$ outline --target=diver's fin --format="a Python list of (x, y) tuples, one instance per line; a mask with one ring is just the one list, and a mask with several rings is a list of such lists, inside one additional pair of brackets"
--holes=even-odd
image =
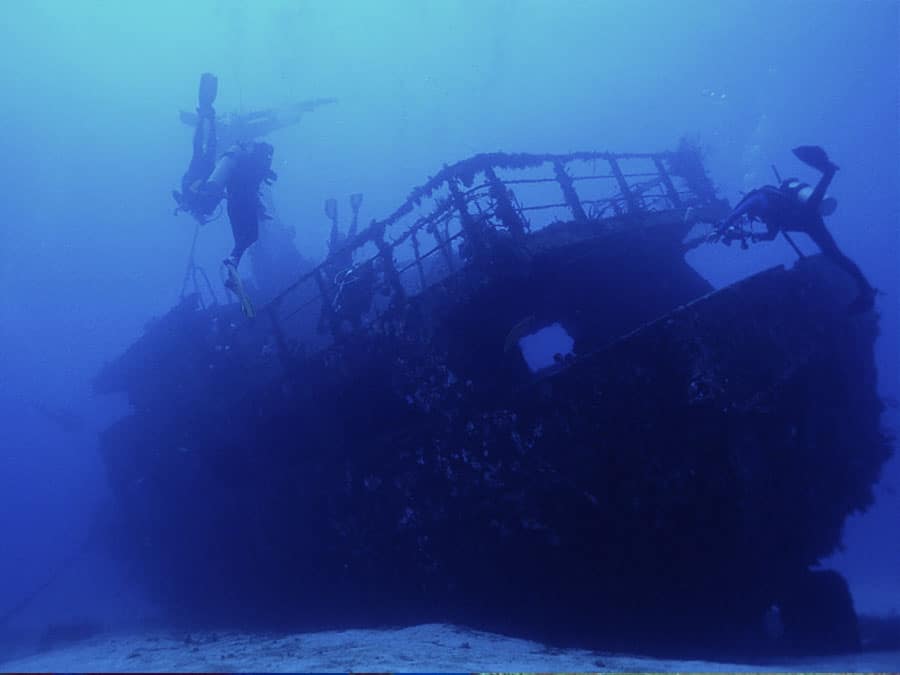
[(254, 318), (255, 314), (254, 308), (245, 291), (240, 277), (234, 264), (226, 261), (225, 266), (227, 274), (227, 279), (225, 283), (226, 288), (236, 295), (239, 299), (242, 311), (247, 318)]
[(819, 146), (798, 146), (792, 150), (796, 157), (808, 165), (822, 172), (825, 172), (833, 168), (838, 168), (829, 159), (824, 149)]

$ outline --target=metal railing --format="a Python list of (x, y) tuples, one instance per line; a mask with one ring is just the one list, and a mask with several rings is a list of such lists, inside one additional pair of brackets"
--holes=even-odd
[[(566, 154), (480, 154), (446, 167), (412, 192), (398, 209), (382, 220), (375, 220), (260, 309), (269, 318), (283, 363), (288, 363), (295, 355), (288, 340), (305, 339), (304, 351), (325, 346), (355, 328), (401, 314), (409, 298), (439, 282), (463, 266), (490, 259), (493, 243), (499, 235), (515, 243), (524, 243), (530, 233), (556, 222), (595, 222), (610, 218), (628, 219), (652, 213), (706, 205), (711, 200), (699, 158), (683, 158), (683, 150), (677, 153), (633, 153), (581, 152)], [(698, 176), (686, 170), (677, 175), (670, 167), (701, 167)]]

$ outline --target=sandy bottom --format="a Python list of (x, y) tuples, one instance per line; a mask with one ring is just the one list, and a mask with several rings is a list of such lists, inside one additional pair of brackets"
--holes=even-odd
[(701, 671), (777, 671), (884, 672), (900, 670), (900, 652), (869, 653), (836, 657), (797, 660), (766, 666), (700, 661), (675, 661), (573, 649), (556, 649), (534, 642), (447, 625), (431, 624), (401, 629), (381, 630), (355, 630), (279, 635), (227, 632), (110, 634), (0, 664), (0, 672), (47, 672), (58, 671), (126, 672), (133, 671), (254, 672), (350, 671), (365, 672), (435, 672), (514, 671), (518, 672)]

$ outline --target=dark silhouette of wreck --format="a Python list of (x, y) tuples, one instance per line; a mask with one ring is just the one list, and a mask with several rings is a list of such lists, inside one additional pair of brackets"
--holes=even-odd
[[(96, 377), (98, 392), (127, 392), (134, 411), (102, 434), (102, 449), (123, 524), (116, 537), (162, 603), (193, 619), (301, 626), (444, 620), (629, 649), (727, 649), (748, 654), (858, 649), (857, 623), (846, 585), (836, 573), (811, 569), (838, 547), (846, 515), (866, 508), (891, 445), (882, 430), (873, 351), (878, 317), (845, 313), (854, 285), (819, 256), (766, 271), (716, 292), (684, 261), (685, 237), (695, 222), (714, 222), (726, 214), (695, 150), (684, 144), (677, 152), (653, 154), (481, 155), (443, 168), (386, 219), (374, 221), (246, 321), (235, 305), (207, 305), (194, 296), (148, 326), (144, 335)], [(534, 330), (557, 322), (574, 340), (574, 354), (535, 374), (513, 347), (524, 318)]]

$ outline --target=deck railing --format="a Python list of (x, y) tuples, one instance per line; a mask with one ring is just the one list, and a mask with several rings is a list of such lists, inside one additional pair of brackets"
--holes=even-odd
[(716, 198), (698, 157), (683, 149), (676, 153), (619, 154), (603, 152), (582, 152), (566, 154), (481, 154), (446, 167), (412, 192), (399, 208), (382, 220), (375, 220), (260, 309), (270, 320), (282, 360), (291, 359), (290, 340), (302, 339), (305, 349), (323, 347), (352, 329), (400, 312), (410, 296), (419, 293), (466, 265), (489, 259), (498, 236), (518, 244), (530, 234), (555, 222), (595, 222), (610, 218), (629, 220), (649, 213), (703, 206)]

